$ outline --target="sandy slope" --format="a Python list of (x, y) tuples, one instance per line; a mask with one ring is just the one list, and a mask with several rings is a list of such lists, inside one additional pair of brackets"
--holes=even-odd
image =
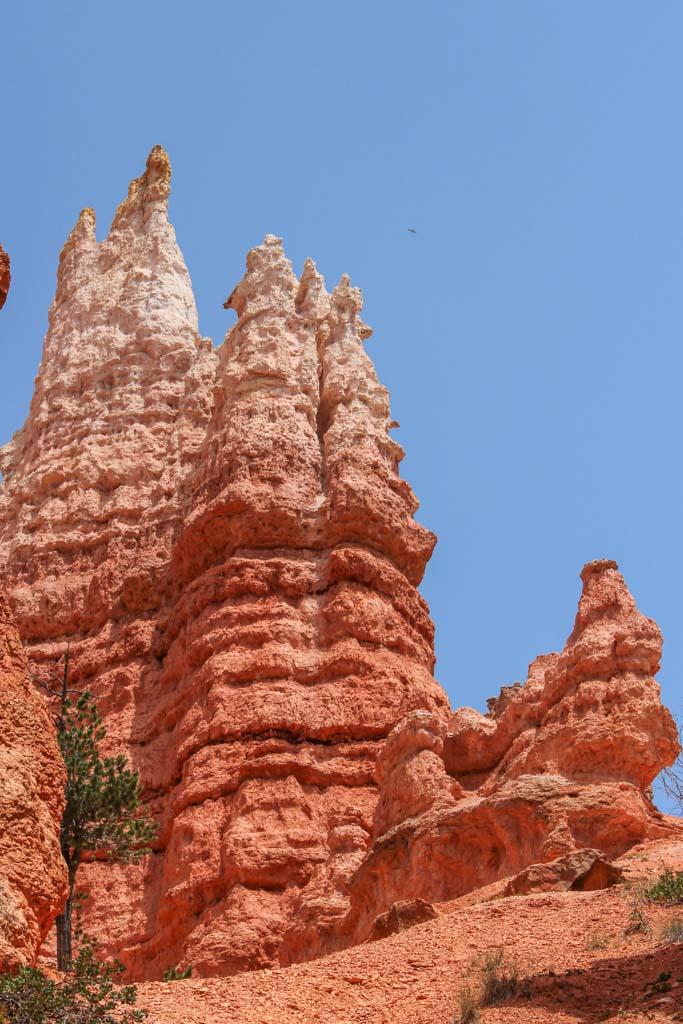
[[(633, 850), (621, 860), (628, 882), (614, 889), (592, 893), (556, 893), (500, 898), (501, 883), (439, 908), (440, 917), (394, 936), (302, 965), (241, 975), (228, 979), (201, 979), (170, 983), (149, 983), (139, 986), (140, 1002), (150, 1010), (150, 1024), (450, 1024), (458, 1018), (458, 993), (477, 956), (503, 945), (507, 956), (517, 960), (522, 975), (529, 976), (531, 994), (482, 1012), (484, 1024), (562, 1024), (566, 1022), (683, 1020), (683, 946), (660, 941), (662, 924), (674, 917), (683, 917), (683, 909), (644, 906), (653, 936), (623, 934), (640, 884), (657, 876), (665, 865), (683, 870), (683, 834), (680, 842), (652, 843)], [(662, 972), (671, 972), (670, 991), (648, 995), (644, 987)]]

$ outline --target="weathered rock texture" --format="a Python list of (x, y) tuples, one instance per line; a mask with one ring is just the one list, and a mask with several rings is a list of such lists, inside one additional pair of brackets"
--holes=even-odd
[(10, 260), (9, 256), (0, 245), (0, 310), (4, 306), (9, 289), (11, 280), (10, 267)]
[(30, 681), (27, 660), (10, 614), (5, 594), (0, 589), (0, 971), (34, 961), (38, 947), (62, 907), (66, 892), (66, 868), (59, 848), (59, 826), (63, 809), (65, 777), (53, 727), (41, 698), (36, 694)]
[(583, 848), (545, 863), (531, 865), (508, 881), (503, 895), (529, 894), (535, 892), (558, 891), (594, 891), (611, 887), (623, 879), (623, 870), (604, 858), (599, 851)]
[(642, 839), (665, 836), (670, 826), (654, 808), (646, 792), (663, 764), (672, 764), (679, 750), (675, 724), (662, 703), (654, 675), (659, 667), (662, 639), (656, 623), (640, 614), (614, 561), (602, 560), (587, 564), (582, 571), (583, 590), (573, 631), (562, 653), (538, 657), (531, 665), (525, 686), (505, 687), (484, 716), (469, 707), (457, 710), (447, 723), (424, 711), (413, 712), (391, 732), (378, 759), (376, 773), (379, 789), (371, 848), (349, 882), (349, 911), (318, 944), (319, 953), (361, 940), (368, 934), (376, 907), (388, 907), (407, 894), (431, 900), (447, 900), (525, 869), (591, 846), (608, 857), (618, 856)]
[(95, 241), (93, 211), (83, 211), (64, 249), (34, 398), (26, 425), (1, 454), (0, 555), (11, 582), (11, 598), (22, 634), (39, 669), (56, 658), (70, 639), (74, 681), (92, 685), (100, 698), (112, 747), (128, 749), (161, 827), (157, 848), (142, 869), (94, 865), (88, 871), (94, 894), (88, 917), (136, 975), (158, 976), (168, 966), (192, 961), (197, 973), (224, 973), (276, 962), (301, 891), (319, 864), (344, 862), (368, 844), (377, 791), (372, 775), (378, 749), (391, 728), (415, 707), (448, 716), (447, 699), (433, 678), (433, 626), (417, 588), (435, 538), (412, 518), (418, 502), (397, 473), (402, 451), (390, 438), (389, 400), (363, 348), (369, 329), (360, 321), (361, 295), (345, 277), (330, 296), (310, 260), (298, 281), (274, 236), (249, 254), (246, 275), (227, 301), (239, 317), (218, 352), (199, 334), (189, 278), (166, 213), (170, 174), (167, 156), (157, 148), (118, 211), (105, 242)]
[[(655, 814), (640, 792), (674, 752), (674, 735), (651, 678), (659, 648), (657, 627), (640, 617), (621, 582), (618, 613), (595, 611), (595, 596), (585, 597), (584, 620), (566, 651), (538, 662), (525, 689), (502, 696), (487, 718), (467, 710), (454, 717), (434, 677), (433, 626), (417, 589), (435, 538), (413, 519), (418, 503), (397, 471), (403, 452), (390, 438), (389, 400), (363, 347), (370, 332), (360, 318), (362, 297), (345, 276), (330, 295), (310, 260), (297, 280), (277, 238), (270, 236), (247, 256), (247, 272), (226, 303), (238, 317), (218, 351), (199, 335), (190, 281), (166, 213), (171, 168), (158, 147), (116, 214), (107, 239), (96, 242), (93, 211), (84, 211), (65, 246), (35, 393), (27, 423), (1, 453), (0, 558), (8, 570), (13, 608), (35, 664), (45, 667), (70, 643), (75, 679), (96, 689), (114, 748), (129, 750), (161, 829), (154, 852), (140, 868), (90, 864), (87, 920), (138, 977), (159, 977), (168, 966), (192, 964), (196, 974), (220, 974), (307, 958), (324, 949), (366, 938), (376, 917), (404, 898), (437, 899), (580, 844), (624, 848), (651, 829)], [(595, 770), (580, 782), (562, 743), (580, 731), (579, 718), (592, 722), (583, 750), (594, 750)], [(610, 655), (616, 629), (625, 634)]]

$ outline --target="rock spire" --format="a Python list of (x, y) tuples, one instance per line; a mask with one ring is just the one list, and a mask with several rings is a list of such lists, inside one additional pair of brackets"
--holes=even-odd
[[(447, 716), (447, 699), (433, 677), (433, 625), (417, 589), (435, 538), (412, 518), (418, 503), (397, 472), (402, 451), (390, 438), (389, 400), (363, 347), (369, 331), (360, 319), (361, 295), (345, 278), (330, 296), (311, 261), (298, 281), (277, 237), (270, 236), (248, 254), (246, 272), (227, 302), (239, 315), (218, 351), (199, 336), (190, 282), (166, 214), (171, 167), (157, 148), (116, 214), (107, 239), (96, 242), (93, 211), (84, 211), (64, 247), (36, 389), (27, 423), (0, 456), (5, 477), (0, 495), (0, 556), (7, 568), (13, 606), (34, 664), (50, 664), (70, 641), (74, 678), (98, 694), (112, 749), (125, 749), (140, 770), (147, 801), (161, 823), (157, 848), (142, 869), (92, 864), (89, 927), (101, 930), (135, 976), (160, 976), (170, 963), (193, 962), (198, 973), (223, 973), (276, 962), (300, 891), (316, 865), (337, 854), (339, 828), (355, 827), (368, 843), (375, 798), (374, 764), (385, 735), (415, 707)], [(114, 920), (104, 894), (114, 884), (121, 895)]]

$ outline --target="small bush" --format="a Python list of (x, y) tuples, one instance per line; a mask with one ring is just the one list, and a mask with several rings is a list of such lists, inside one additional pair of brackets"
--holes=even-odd
[(479, 995), (469, 983), (461, 987), (458, 997), (460, 1011), (458, 1016), (454, 1019), (453, 1024), (475, 1024), (479, 1019), (479, 1010), (480, 1004)]
[(646, 999), (656, 995), (670, 992), (672, 987), (671, 982), (672, 972), (661, 972), (655, 980), (648, 982), (642, 987), (646, 995)]
[(163, 980), (165, 982), (189, 979), (192, 974), (192, 970), (191, 966), (189, 966), (183, 971), (176, 967), (164, 971)]
[(654, 884), (645, 889), (645, 896), (649, 901), (668, 905), (683, 903), (683, 871), (675, 872), (668, 866)]
[(631, 903), (631, 911), (624, 930), (624, 935), (628, 936), (636, 934), (651, 935), (651, 929), (648, 921), (643, 909), (636, 899)]
[(661, 929), (660, 938), (664, 941), (674, 943), (683, 943), (683, 918), (677, 917), (666, 922)]
[(461, 987), (458, 994), (459, 1006), (459, 1015), (454, 1018), (453, 1024), (471, 1024), (479, 1020), (479, 1010), (483, 1007), (498, 1004), (519, 994), (530, 994), (527, 983), (521, 983), (516, 961), (506, 961), (504, 948), (499, 948), (489, 953), (481, 960), (475, 960), (470, 967), (475, 981), (469, 981)]
[(511, 998), (517, 994), (519, 987), (519, 975), (516, 963), (506, 963), (504, 949), (500, 948), (488, 954), (481, 965), (481, 1006), (494, 1005)]
[(118, 961), (112, 966), (98, 959), (93, 943), (85, 942), (72, 962), (70, 971), (59, 981), (55, 982), (36, 968), (23, 967), (16, 974), (0, 976), (0, 1020), (5, 1024), (137, 1024), (147, 1018), (147, 1011), (140, 1009), (128, 1009), (136, 1004), (137, 994), (134, 986), (124, 986), (117, 983), (124, 968)]

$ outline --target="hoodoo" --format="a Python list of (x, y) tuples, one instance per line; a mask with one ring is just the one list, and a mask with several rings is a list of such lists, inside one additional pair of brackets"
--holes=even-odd
[(575, 629), (563, 653), (536, 660), (524, 687), (505, 689), (485, 716), (464, 708), (454, 714), (434, 676), (433, 626), (418, 587), (436, 538), (413, 518), (419, 504), (398, 471), (403, 452), (392, 438), (389, 399), (366, 352), (361, 293), (345, 276), (330, 294), (310, 259), (297, 279), (277, 237), (270, 236), (248, 254), (246, 274), (225, 303), (238, 317), (219, 349), (200, 336), (190, 279), (167, 214), (171, 164), (156, 146), (101, 243), (95, 239), (93, 211), (84, 210), (64, 247), (36, 389), (26, 424), (0, 454), (0, 559), (18, 628), (37, 671), (55, 663), (70, 643), (74, 680), (95, 690), (107, 727), (107, 742), (140, 769), (146, 803), (160, 824), (156, 847), (140, 867), (92, 863), (85, 868), (85, 922), (138, 978), (160, 978), (167, 967), (192, 965), (196, 975), (219, 975), (299, 960), (367, 938), (377, 917), (403, 899), (439, 900), (584, 846), (610, 855), (665, 827), (645, 793), (656, 773), (677, 756), (676, 732), (654, 681), (661, 641), (656, 625), (639, 614), (613, 562), (588, 565)]

